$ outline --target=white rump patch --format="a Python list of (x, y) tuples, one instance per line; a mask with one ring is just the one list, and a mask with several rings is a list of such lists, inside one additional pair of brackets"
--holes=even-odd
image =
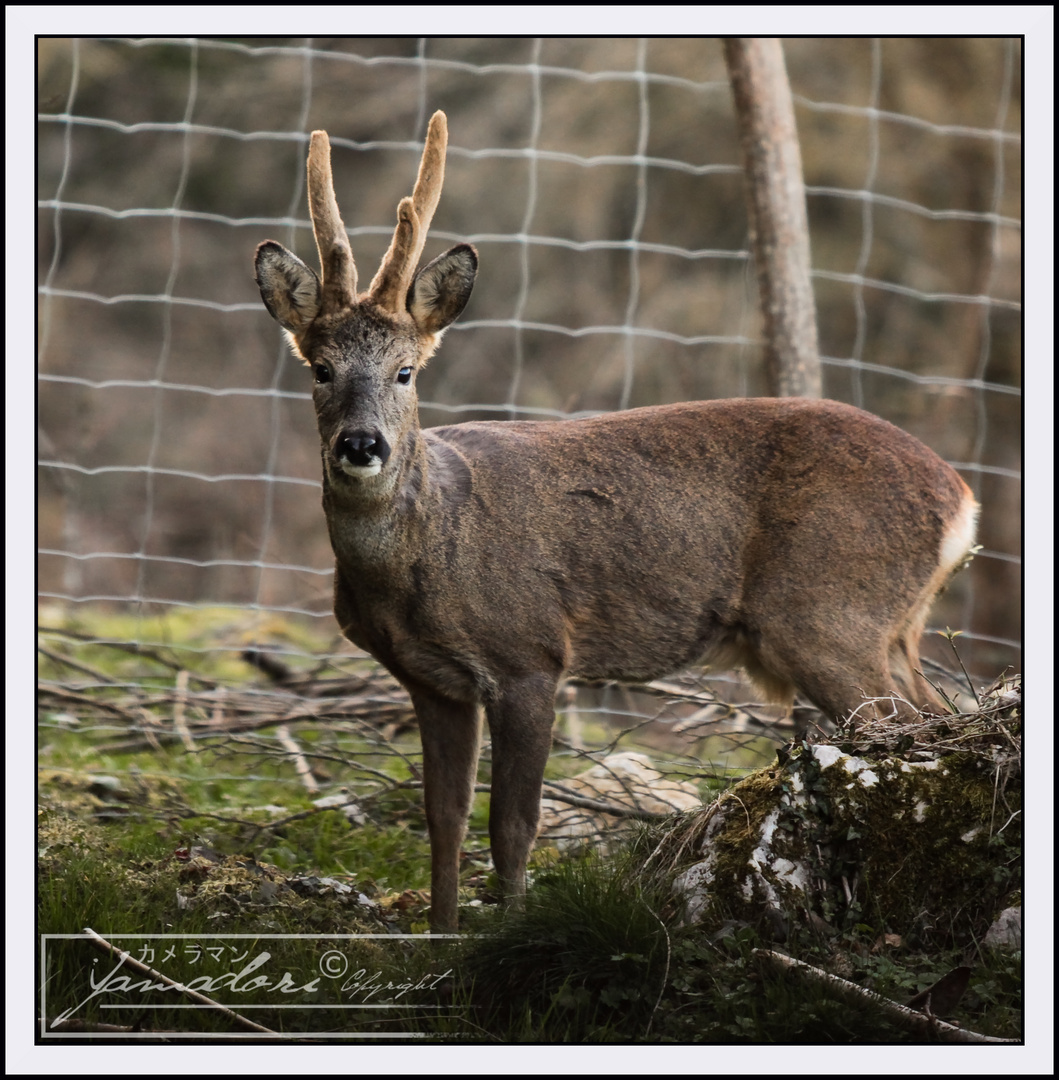
[(940, 549), (939, 566), (947, 574), (952, 572), (960, 566), (974, 545), (979, 507), (968, 491), (959, 512), (943, 536)]

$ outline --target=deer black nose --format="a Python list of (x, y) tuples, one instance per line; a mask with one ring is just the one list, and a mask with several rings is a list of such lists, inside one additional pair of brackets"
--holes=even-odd
[(339, 460), (346, 459), (350, 464), (360, 467), (367, 467), (377, 460), (384, 465), (391, 454), (391, 447), (383, 435), (377, 432), (351, 431), (342, 433), (335, 444), (335, 455)]

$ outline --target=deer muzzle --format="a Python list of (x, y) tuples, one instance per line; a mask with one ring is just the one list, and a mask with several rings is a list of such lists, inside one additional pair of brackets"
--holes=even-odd
[(381, 432), (356, 430), (342, 432), (335, 441), (333, 448), (333, 457), (339, 469), (347, 475), (359, 478), (373, 476), (379, 473), (391, 455), (391, 446)]

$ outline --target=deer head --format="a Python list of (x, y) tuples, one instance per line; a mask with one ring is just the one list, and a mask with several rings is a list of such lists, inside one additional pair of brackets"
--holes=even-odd
[(256, 278), (265, 306), (286, 332), (294, 353), (313, 369), (315, 406), (324, 450), (325, 477), (333, 490), (353, 489), (359, 494), (392, 492), (412, 458), (407, 454), (392, 461), (394, 448), (407, 443), (418, 428), (415, 377), (438, 346), (445, 329), (460, 315), (470, 297), (477, 271), (477, 253), (470, 244), (458, 244), (416, 272), (443, 184), (447, 134), (446, 116), (438, 110), (431, 119), (413, 196), (400, 200), (393, 240), (366, 293), (357, 294), (357, 272), (333, 188), (328, 134), (320, 130), (312, 132), (307, 169), (310, 212), (321, 266), (320, 277), (295, 255), (271, 239), (259, 245), (255, 260)]

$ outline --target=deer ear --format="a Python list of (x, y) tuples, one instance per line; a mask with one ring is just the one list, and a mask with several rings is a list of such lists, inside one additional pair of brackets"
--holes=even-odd
[(312, 269), (281, 245), (273, 241), (265, 241), (258, 246), (255, 257), (255, 276), (265, 306), (274, 319), (285, 329), (296, 334), (304, 330), (318, 315), (321, 303), (321, 287), (318, 277)]
[(475, 248), (467, 244), (460, 244), (439, 256), (418, 272), (409, 290), (406, 307), (422, 333), (439, 333), (450, 325), (462, 312), (470, 298), (477, 272), (478, 258)]

